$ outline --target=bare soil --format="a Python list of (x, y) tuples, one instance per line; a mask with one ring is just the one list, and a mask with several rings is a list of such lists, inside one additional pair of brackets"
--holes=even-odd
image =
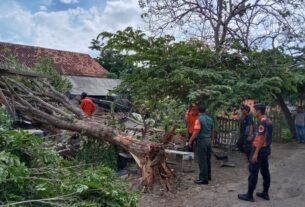
[[(161, 190), (143, 194), (139, 203), (139, 207), (230, 207), (242, 207), (246, 206), (265, 207), (305, 207), (305, 144), (290, 143), (284, 144), (274, 143), (272, 149), (272, 154), (270, 157), (270, 168), (272, 182), (270, 192), (271, 201), (265, 201), (255, 196), (255, 203), (244, 202), (237, 199), (237, 194), (247, 192), (247, 178), (248, 174), (246, 157), (238, 152), (234, 152), (230, 153), (229, 160), (237, 166), (234, 168), (220, 166), (220, 162), (213, 157), (212, 164), (212, 180), (208, 186), (198, 185), (193, 184), (193, 180), (197, 178), (198, 172), (198, 167), (195, 162), (194, 172), (188, 173), (176, 172), (177, 176), (173, 181), (176, 188), (175, 193), (166, 193)], [(257, 191), (262, 191), (262, 179), (260, 174), (257, 187)]]

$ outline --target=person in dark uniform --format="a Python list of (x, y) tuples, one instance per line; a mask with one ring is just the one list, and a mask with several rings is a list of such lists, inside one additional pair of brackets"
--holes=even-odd
[(240, 151), (246, 154), (248, 160), (249, 160), (252, 148), (253, 134), (253, 121), (252, 116), (248, 113), (250, 113), (250, 107), (247, 105), (242, 104), (240, 108), (242, 116), (240, 120), (240, 137), (237, 143), (237, 146)]
[(265, 115), (266, 107), (264, 104), (258, 104), (254, 105), (255, 115), (259, 120), (257, 131), (255, 138), (252, 144), (252, 150), (250, 158), (249, 167), (248, 188), (248, 192), (245, 194), (239, 194), (238, 197), (241, 200), (254, 202), (253, 194), (257, 183), (259, 170), (263, 178), (263, 192), (258, 192), (256, 195), (266, 200), (270, 200), (268, 192), (269, 191), (271, 178), (270, 177), (268, 158), (270, 154), (270, 149), (272, 134), (272, 123), (267, 119)]
[(202, 184), (207, 185), (209, 180), (211, 180), (211, 153), (212, 149), (211, 146), (211, 142), (214, 138), (214, 129), (213, 122), (212, 118), (211, 118), (205, 114), (205, 108), (202, 104), (198, 106), (199, 116), (197, 120), (196, 120), (193, 133), (188, 143), (189, 147), (193, 147), (191, 146), (196, 138), (196, 152), (198, 157), (199, 171), (200, 169), (199, 178), (200, 179), (193, 181), (197, 184)]

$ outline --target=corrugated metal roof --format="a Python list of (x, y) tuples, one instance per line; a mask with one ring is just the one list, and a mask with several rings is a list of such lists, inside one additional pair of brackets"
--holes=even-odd
[(110, 79), (93, 77), (73, 76), (67, 76), (67, 77), (70, 81), (72, 85), (72, 90), (69, 92), (73, 95), (79, 95), (83, 92), (86, 92), (88, 95), (93, 96), (104, 96), (109, 95), (107, 94), (121, 83), (121, 80), (117, 79)]

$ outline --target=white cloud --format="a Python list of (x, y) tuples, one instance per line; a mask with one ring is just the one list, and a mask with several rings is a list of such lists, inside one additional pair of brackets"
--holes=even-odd
[(25, 42), (31, 38), (32, 34), (32, 29), (33, 25), (32, 20), (32, 14), (29, 12), (21, 9), (19, 5), (13, 2), (12, 5), (6, 4), (1, 4), (0, 7), (0, 26), (1, 28), (0, 33), (1, 39), (5, 38), (11, 41), (14, 41), (20, 39), (21, 41), (19, 42)]
[(71, 4), (75, 3), (79, 3), (79, 1), (77, 0), (60, 0), (61, 3), (68, 4), (70, 4), (73, 3)]
[(79, 8), (62, 11), (41, 11), (34, 13), (25, 10), (20, 6), (16, 4), (5, 9), (0, 4), (0, 10), (5, 12), (0, 12), (0, 25), (1, 29), (0, 34), (0, 41), (12, 42), (32, 45), (65, 50), (88, 53), (94, 54), (88, 47), (90, 46), (91, 39), (95, 38), (100, 32), (105, 31), (114, 32), (121, 29), (124, 29), (128, 26), (132, 26), (138, 28), (144, 24), (140, 17), (140, 10), (137, 3), (137, 0), (108, 0), (104, 9), (102, 9), (95, 7), (88, 9)]
[(48, 11), (47, 6), (43, 5), (39, 7), (41, 11), (47, 11), (47, 9)]

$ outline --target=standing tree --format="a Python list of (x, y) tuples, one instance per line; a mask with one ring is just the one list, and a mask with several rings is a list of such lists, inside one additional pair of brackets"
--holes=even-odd
[(295, 135), (294, 122), (285, 100), (289, 95), (301, 93), (304, 80), (304, 72), (300, 69), (303, 65), (303, 53), (296, 58), (277, 49), (260, 51), (250, 51), (239, 54), (223, 52), (221, 55), (211, 50), (203, 43), (197, 40), (175, 42), (173, 37), (169, 36), (155, 38), (146, 36), (145, 33), (127, 28), (126, 30), (115, 33), (101, 33), (99, 38), (103, 39), (106, 43), (102, 45), (102, 49), (113, 49), (124, 55), (126, 59), (132, 63), (137, 67), (122, 76), (123, 81), (119, 88), (122, 91), (130, 94), (134, 102), (144, 106), (151, 111), (155, 110), (156, 103), (164, 98), (170, 97), (171, 99), (178, 100), (185, 104), (194, 101), (204, 101), (211, 109), (224, 108), (241, 103), (243, 98), (251, 96), (256, 97), (256, 101), (261, 101), (272, 105), (277, 104), (281, 107), (290, 129), (292, 135)]
[[(251, 85), (252, 90), (247, 91), (248, 95), (254, 91), (256, 95), (265, 91), (265, 98), (273, 100), (277, 102), (284, 113), (290, 129), (291, 133), (295, 135), (294, 123), (290, 112), (285, 101), (285, 96), (292, 93), (296, 94), (298, 90), (301, 91), (303, 86), (303, 76), (291, 70), (292, 59), (288, 62), (284, 63), (278, 58), (285, 58), (282, 60), (287, 60), (287, 56), (273, 51), (257, 53), (255, 49), (273, 49), (277, 48), (290, 52), (292, 47), (298, 46), (303, 44), (305, 39), (305, 14), (304, 12), (305, 4), (304, 0), (296, 0), (292, 1), (280, 0), (174, 0), (139, 0), (139, 4), (143, 11), (142, 17), (148, 22), (152, 31), (157, 32), (163, 32), (164, 30), (180, 28), (179, 34), (183, 33), (193, 37), (197, 37), (214, 48), (219, 55), (224, 50), (241, 49), (243, 59), (259, 61), (250, 63), (246, 61), (240, 75), (242, 82), (238, 83), (239, 89), (235, 87), (235, 91), (243, 92), (240, 88)], [(275, 59), (272, 61), (268, 60), (270, 54)], [(262, 56), (267, 54), (267, 58)]]
[(231, 44), (238, 45), (246, 49), (268, 47), (288, 46), (295, 45), (304, 40), (304, 36), (305, 27), (304, 23), (305, 17), (304, 12), (305, 4), (303, 0), (285, 1), (287, 0), (139, 0), (139, 4), (143, 11), (142, 17), (149, 23), (150, 29), (154, 32), (162, 32), (177, 28), (180, 29), (179, 34), (183, 33), (193, 37), (198, 37), (203, 41), (211, 45), (218, 51)]
[(296, 136), (294, 121), (291, 113), (288, 107), (289, 102), (285, 101), (289, 96), (294, 95), (298, 96), (300, 93), (305, 81), (305, 73), (299, 66), (295, 64), (296, 59), (292, 56), (284, 53), (276, 49), (271, 50), (266, 50), (259, 52), (250, 52), (248, 55), (248, 59), (242, 69), (240, 74), (242, 78), (237, 87), (243, 88), (246, 93), (253, 97), (256, 97), (259, 102), (259, 100), (271, 104), (278, 104), (280, 107), (285, 117), (292, 135)]
[(207, 47), (205, 44), (198, 40), (176, 42), (172, 36), (156, 37), (148, 36), (141, 31), (130, 28), (126, 28), (125, 30), (114, 33), (103, 32), (98, 37), (99, 43), (102, 51), (110, 49), (116, 51), (120, 54), (124, 55), (125, 60), (133, 64), (135, 69), (126, 72), (121, 76), (123, 81), (118, 89), (122, 92), (130, 94), (133, 102), (140, 106), (144, 105), (150, 112), (156, 110), (155, 106), (159, 100), (170, 98), (177, 100), (185, 104), (195, 101), (203, 101), (214, 109), (219, 105), (226, 103), (225, 98), (232, 96), (232, 88), (238, 79), (238, 76), (235, 71), (242, 62), (240, 58), (236, 56), (223, 53), (222, 61), (219, 61), (218, 55)]

